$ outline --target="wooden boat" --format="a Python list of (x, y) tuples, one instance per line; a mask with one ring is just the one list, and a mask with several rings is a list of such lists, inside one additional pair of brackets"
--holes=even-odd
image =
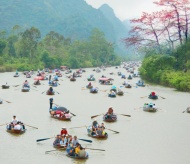
[(130, 76), (129, 74), (128, 79), (131, 80), (132, 78), (131, 74)]
[(58, 85), (57, 81), (52, 82), (54, 81), (49, 81), (49, 86), (55, 87), (59, 86)]
[(55, 94), (54, 90), (53, 92), (50, 92), (49, 90), (45, 93), (48, 95), (54, 95)]
[(156, 112), (157, 110), (155, 107), (147, 105), (144, 105), (143, 108), (144, 111), (151, 112)]
[(115, 98), (116, 96), (116, 94), (112, 95), (114, 94), (108, 94), (108, 97)]
[(66, 147), (62, 145), (58, 144), (54, 145), (53, 143), (53, 147), (57, 149), (66, 150)]
[(31, 75), (27, 74), (26, 77), (27, 78), (31, 78)]
[(95, 89), (91, 88), (90, 91), (90, 93), (98, 93), (98, 89)]
[(72, 78), (74, 77), (70, 78), (70, 81), (76, 81), (76, 78)]
[(151, 93), (148, 98), (151, 99), (158, 99), (158, 96), (156, 95), (152, 96)]
[(24, 87), (20, 90), (23, 92), (29, 92), (30, 91), (30, 87)]
[(187, 113), (190, 113), (190, 107), (189, 107), (186, 109)]
[(18, 76), (20, 75), (16, 74), (12, 77), (20, 77)]
[(119, 91), (118, 90), (117, 95), (122, 96), (124, 95), (124, 92), (123, 91)]
[(11, 86), (8, 85), (2, 85), (2, 89), (7, 89)]
[(145, 87), (145, 86), (143, 82), (139, 82), (135, 84), (138, 86)]
[(129, 84), (125, 85), (125, 88), (129, 88), (133, 87)]
[(107, 118), (105, 114), (103, 117), (103, 121), (108, 122), (113, 122), (117, 121), (117, 115), (114, 114), (110, 117), (112, 118)]
[(26, 129), (12, 129), (14, 128), (10, 129), (12, 130), (8, 129), (8, 124), (6, 127), (7, 132), (17, 134), (21, 134), (25, 133)]
[(87, 85), (86, 88), (90, 89), (94, 87), (91, 85), (92, 86)]
[(99, 78), (99, 80), (100, 84), (105, 85), (113, 85), (112, 80), (114, 79), (110, 78)]
[(119, 75), (117, 76), (121, 76), (121, 72), (116, 73)]
[(40, 81), (36, 81), (32, 84), (37, 85), (41, 85)]
[(93, 77), (89, 78), (86, 79), (89, 81), (95, 81), (95, 78)]
[(59, 120), (66, 121), (71, 121), (72, 116), (67, 118), (68, 117), (62, 116), (64, 117), (60, 117), (52, 116), (51, 114), (51, 117)]
[(86, 159), (88, 159), (88, 155), (85, 157), (76, 156), (72, 156), (67, 153), (66, 156), (68, 156), (70, 158), (83, 160)]
[(92, 133), (92, 126), (89, 126), (87, 129), (88, 136), (93, 137), (91, 138), (103, 139), (107, 139), (108, 138), (108, 134), (106, 132), (106, 135), (94, 135), (90, 134)]

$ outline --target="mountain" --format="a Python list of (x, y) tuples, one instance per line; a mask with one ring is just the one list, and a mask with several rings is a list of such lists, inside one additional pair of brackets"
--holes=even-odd
[(117, 50), (118, 53), (123, 54), (125, 53), (125, 55), (127, 51), (124, 45), (123, 43), (122, 45), (121, 39), (125, 38), (126, 37), (127, 37), (129, 31), (127, 27), (127, 26), (116, 17), (114, 12), (112, 8), (109, 5), (105, 4), (103, 5), (98, 9), (104, 14), (104, 15), (106, 18), (111, 23), (113, 28), (113, 32), (117, 34), (116, 36), (115, 34), (115, 40), (114, 40), (117, 46), (116, 50)]
[(89, 5), (83, 0), (1, 0), (0, 4), (0, 15), (1, 13), (0, 22), (0, 30), (5, 30), (10, 32), (13, 26), (18, 25), (24, 28), (28, 28), (34, 26), (39, 29), (40, 29), (42, 36), (46, 35), (49, 31), (55, 31), (61, 34), (65, 37), (69, 37), (73, 40), (78, 39), (87, 39), (90, 35), (92, 29), (97, 28), (104, 32), (106, 37), (108, 41), (116, 43), (119, 47), (119, 41), (121, 37), (126, 36), (126, 28), (119, 19), (115, 17), (113, 10), (107, 5), (103, 5), (98, 10)]

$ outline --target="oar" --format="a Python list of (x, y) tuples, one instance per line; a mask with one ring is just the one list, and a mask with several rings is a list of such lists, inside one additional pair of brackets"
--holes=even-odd
[(4, 123), (6, 124), (1, 124), (0, 126), (2, 126), (7, 124), (9, 123)]
[(58, 149), (51, 150), (44, 152), (46, 153), (54, 151), (65, 150), (65, 148), (60, 148)]
[(82, 140), (83, 141), (92, 143), (92, 140), (83, 139), (79, 139), (77, 140)]
[(88, 148), (84, 148), (87, 149), (94, 150), (105, 151), (104, 149), (100, 149)]
[(60, 93), (56, 91), (59, 95)]
[(13, 87), (17, 87), (23, 84), (18, 84), (20, 85), (16, 85)]
[(142, 96), (144, 97), (140, 97), (140, 98), (144, 98), (148, 96)]
[(163, 96), (157, 95), (163, 99), (167, 99), (166, 98), (162, 97)]
[(120, 133), (117, 131), (116, 131), (106, 128), (108, 130), (112, 131), (116, 133)]
[(37, 129), (39, 128), (29, 125), (25, 124), (25, 125), (33, 128)]
[(81, 126), (79, 127), (73, 127), (68, 129), (71, 129), (78, 128), (87, 127), (85, 126)]
[(77, 116), (76, 115), (70, 112), (73, 116)]
[(99, 116), (103, 114), (100, 114), (98, 115), (91, 116), (91, 119)]
[(12, 102), (2, 99), (0, 99), (8, 103), (10, 103)]
[(43, 94), (45, 92), (47, 91), (45, 91), (40, 94)]
[(183, 113), (187, 111), (187, 110), (187, 109), (182, 112)]
[(131, 117), (131, 115), (121, 114), (117, 114), (120, 115), (130, 117)]
[(51, 137), (49, 138), (37, 139), (36, 142), (38, 142), (50, 139), (54, 138), (56, 137)]

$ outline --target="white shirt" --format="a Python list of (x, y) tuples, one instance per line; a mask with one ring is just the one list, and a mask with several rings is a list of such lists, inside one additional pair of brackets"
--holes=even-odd
[(12, 123), (15, 124), (17, 124), (18, 120), (19, 119), (12, 119)]

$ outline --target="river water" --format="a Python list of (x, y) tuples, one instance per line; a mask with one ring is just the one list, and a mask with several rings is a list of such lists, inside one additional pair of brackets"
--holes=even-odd
[[(7, 83), (11, 85), (10, 89), (0, 89), (0, 98), (13, 102), (11, 103), (4, 102), (0, 106), (0, 125), (11, 121), (13, 115), (25, 123), (32, 126), (38, 127), (40, 129), (34, 129), (30, 127), (26, 126), (27, 130), (24, 134), (16, 136), (6, 132), (5, 126), (0, 126), (0, 164), (50, 164), (54, 163), (58, 164), (67, 163), (83, 164), (84, 163), (91, 164), (116, 163), (121, 164), (125, 163), (132, 164), (186, 164), (190, 163), (189, 152), (190, 144), (189, 140), (190, 136), (188, 129), (190, 129), (190, 115), (187, 113), (182, 113), (190, 104), (190, 94), (182, 92), (175, 91), (175, 89), (158, 86), (149, 85), (145, 87), (134, 87), (139, 78), (135, 78), (131, 79), (132, 89), (123, 88), (125, 95), (120, 97), (112, 98), (107, 98), (107, 92), (101, 91), (97, 94), (92, 94), (87, 90), (81, 89), (88, 84), (86, 79), (90, 74), (94, 74), (96, 79), (98, 79), (102, 74), (108, 77), (114, 78), (114, 85), (119, 86), (124, 82), (117, 74), (118, 70), (128, 76), (128, 72), (122, 68), (116, 69), (113, 66), (100, 73), (93, 72), (92, 68), (86, 69), (81, 78), (77, 78), (76, 82), (71, 82), (64, 75), (59, 82), (59, 86), (55, 90), (60, 93), (53, 96), (55, 103), (64, 106), (77, 116), (72, 118), (72, 121), (68, 122), (61, 121), (51, 118), (49, 114), (49, 98), (52, 97), (41, 93), (49, 88), (48, 81), (42, 81), (43, 85), (36, 88), (32, 87), (29, 93), (21, 92), (21, 87), (13, 87), (12, 85), (22, 84), (26, 78), (23, 74), (18, 78), (14, 78), (12, 73), (0, 73), (0, 85)], [(45, 154), (46, 151), (55, 149), (52, 147), (53, 139), (36, 143), (37, 139), (52, 137), (60, 133), (61, 127), (66, 126), (67, 128), (88, 125), (92, 124), (91, 116), (101, 114), (106, 112), (109, 106), (113, 106), (114, 112), (120, 114), (130, 114), (132, 118), (118, 115), (118, 121), (114, 123), (105, 123), (106, 128), (112, 129), (121, 133), (116, 134), (107, 130), (109, 136), (107, 140), (99, 140), (88, 137), (86, 127), (73, 129), (69, 129), (69, 134), (76, 135), (80, 138), (93, 140), (93, 144), (86, 142), (80, 141), (83, 147), (102, 149), (107, 151), (86, 150), (89, 154), (89, 159), (85, 160), (74, 160), (66, 156), (64, 151), (55, 151)], [(156, 113), (145, 112), (138, 108), (142, 107), (145, 102), (154, 102), (159, 109)], [(152, 101), (146, 97), (141, 99), (152, 91), (154, 91), (159, 95), (166, 99), (159, 98), (158, 100)], [(100, 85), (97, 80), (91, 84), (102, 90), (110, 89), (110, 86)], [(98, 116), (97, 121), (102, 124), (102, 116)], [(33, 78), (27, 80), (32, 84)], [(109, 75), (110, 72), (114, 72), (114, 75)]]

